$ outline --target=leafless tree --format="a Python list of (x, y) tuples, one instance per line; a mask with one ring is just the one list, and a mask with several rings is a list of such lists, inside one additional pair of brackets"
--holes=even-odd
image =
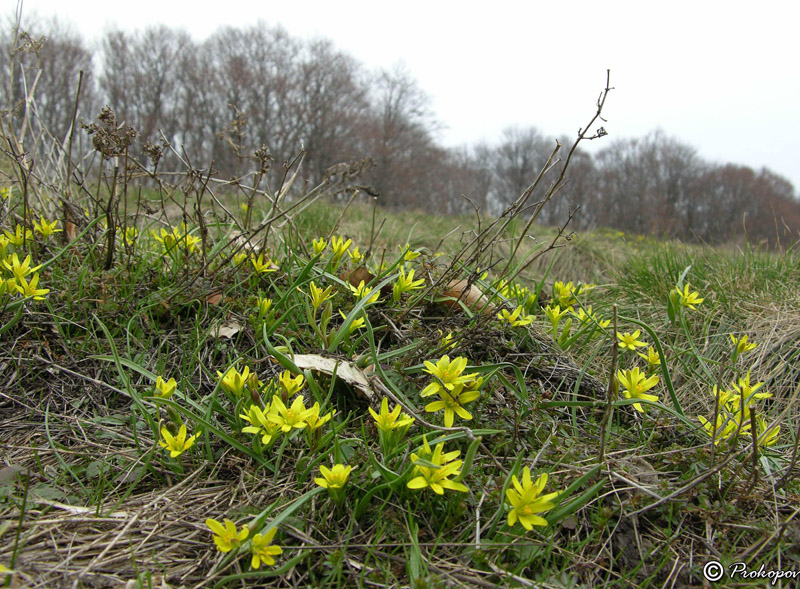
[[(92, 54), (79, 34), (70, 26), (54, 18), (42, 19), (33, 14), (23, 20), (19, 30), (15, 30), (17, 24), (9, 17), (0, 32), (0, 45), (9, 58), (0, 64), (0, 102), (5, 109), (10, 108), (10, 124), (17, 126), (27, 117), (28, 122), (63, 143), (71, 127), (74, 107), (76, 102), (80, 71), (84, 72), (80, 104), (82, 110), (89, 113), (95, 105)], [(32, 96), (34, 101), (26, 101), (26, 96)]]
[(393, 206), (429, 207), (431, 201), (430, 187), (425, 185), (433, 159), (438, 156), (433, 138), (436, 127), (429, 108), (430, 99), (419, 87), (408, 71), (403, 66), (397, 66), (391, 70), (380, 72), (371, 84), (372, 96), (372, 112), (370, 123), (364, 127), (363, 150), (371, 156), (377, 165), (370, 179), (382, 196), (382, 205)]
[(117, 114), (118, 118), (137, 129), (143, 140), (157, 140), (161, 132), (170, 140), (174, 140), (178, 133), (180, 117), (176, 111), (179, 103), (177, 82), (183, 54), (193, 50), (193, 42), (185, 31), (175, 30), (162, 25), (148, 28), (141, 33), (131, 34), (120, 31), (109, 31), (101, 42), (103, 64), (100, 82), (107, 103)]
[(297, 81), (291, 102), (295, 119), (307, 156), (308, 164), (305, 170), (305, 178), (318, 182), (330, 166), (339, 162), (356, 160), (363, 157), (357, 136), (369, 109), (367, 86), (360, 66), (353, 58), (336, 50), (331, 42), (326, 40), (315, 40), (308, 45), (295, 71)]

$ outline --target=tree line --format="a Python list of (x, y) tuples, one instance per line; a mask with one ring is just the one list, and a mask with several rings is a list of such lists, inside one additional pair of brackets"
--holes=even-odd
[[(0, 98), (6, 125), (20, 125), (27, 117), (64, 147), (71, 128), (80, 71), (84, 72), (79, 104), (79, 119), (90, 124), (107, 104), (121, 121), (137, 130), (137, 149), (167, 141), (192, 167), (214, 169), (221, 177), (238, 178), (252, 170), (256, 153), (263, 159), (265, 151), (274, 162), (291, 161), (301, 149), (306, 153), (300, 178), (312, 186), (342, 163), (362, 162), (360, 183), (385, 206), (420, 208), (443, 214), (469, 212), (474, 206), (495, 214), (529, 187), (552, 153), (557, 140), (532, 127), (508, 127), (497, 142), (445, 149), (436, 139), (440, 125), (431, 110), (429, 98), (404, 67), (372, 71), (325, 39), (298, 40), (281, 27), (260, 23), (244, 28), (223, 27), (201, 42), (184, 31), (160, 25), (135, 32), (110, 30), (93, 47), (70, 27), (54, 19), (35, 19), (21, 36), (7, 22), (0, 37), (7, 58), (0, 67)], [(650, 233), (690, 240), (723, 241), (746, 235), (750, 240), (795, 241), (800, 230), (800, 207), (791, 182), (769, 170), (704, 161), (696, 149), (658, 130), (643, 137), (613, 139), (594, 155), (578, 148), (570, 162), (567, 184), (542, 211), (541, 222), (558, 225), (574, 212), (571, 228), (611, 227), (630, 233)], [(165, 152), (162, 170), (177, 162), (177, 156)], [(568, 147), (574, 139), (562, 136), (559, 141)]]

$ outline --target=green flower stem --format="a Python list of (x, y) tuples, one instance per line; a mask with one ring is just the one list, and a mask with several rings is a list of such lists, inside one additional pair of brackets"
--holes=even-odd
[(703, 371), (711, 382), (715, 382), (715, 377), (709, 369), (702, 356), (696, 347), (693, 339), (690, 333), (683, 313), (679, 313), (679, 317), (682, 329), (686, 335), (691, 350), (694, 357), (696, 357)]
[(289, 434), (285, 434), (282, 439), (280, 447), (279, 447), (275, 462), (274, 474), (273, 475), (273, 481), (277, 481), (277, 478), (280, 471), (280, 467), (282, 459), (283, 453), (288, 442), (289, 438)]

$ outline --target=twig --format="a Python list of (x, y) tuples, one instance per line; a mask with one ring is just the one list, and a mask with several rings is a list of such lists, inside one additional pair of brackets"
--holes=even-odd
[(725, 460), (675, 491), (653, 503), (628, 514), (626, 516), (638, 515), (670, 501), (690, 490), (695, 487), (703, 481), (720, 471), (730, 462), (737, 458), (747, 450), (743, 449), (728, 456)]
[(745, 492), (744, 495), (748, 495), (758, 481), (758, 433), (756, 415), (756, 409), (754, 405), (750, 405), (748, 409), (750, 413), (751, 425), (752, 447), (752, 461), (753, 463), (752, 472), (748, 480), (752, 479)]
[(617, 331), (617, 312), (618, 308), (615, 303), (613, 306), (613, 331), (614, 335), (612, 339), (612, 352), (610, 372), (608, 387), (606, 393), (606, 408), (601, 422), (600, 443), (600, 447), (598, 455), (598, 463), (603, 463), (605, 457), (606, 435), (606, 431), (612, 415), (618, 387), (615, 374), (618, 354)]

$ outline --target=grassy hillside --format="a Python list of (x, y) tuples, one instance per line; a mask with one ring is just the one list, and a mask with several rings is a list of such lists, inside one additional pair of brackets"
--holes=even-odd
[(581, 233), (531, 225), (521, 213), (499, 220), (384, 211), (370, 206), (276, 199), (216, 198), (188, 189), (169, 195), (131, 188), (110, 214), (99, 199), (60, 204), (55, 194), (24, 195), (16, 185), (0, 202), (0, 343), (0, 414), (4, 464), (0, 473), (0, 555), (10, 586), (43, 587), (214, 587), (267, 586), (560, 587), (701, 585), (705, 563), (718, 560), (725, 568), (724, 583), (763, 586), (764, 578), (747, 578), (732, 564), (742, 562), (748, 571), (800, 571), (797, 446), (800, 381), (800, 257), (746, 246), (711, 249), (607, 231)]

